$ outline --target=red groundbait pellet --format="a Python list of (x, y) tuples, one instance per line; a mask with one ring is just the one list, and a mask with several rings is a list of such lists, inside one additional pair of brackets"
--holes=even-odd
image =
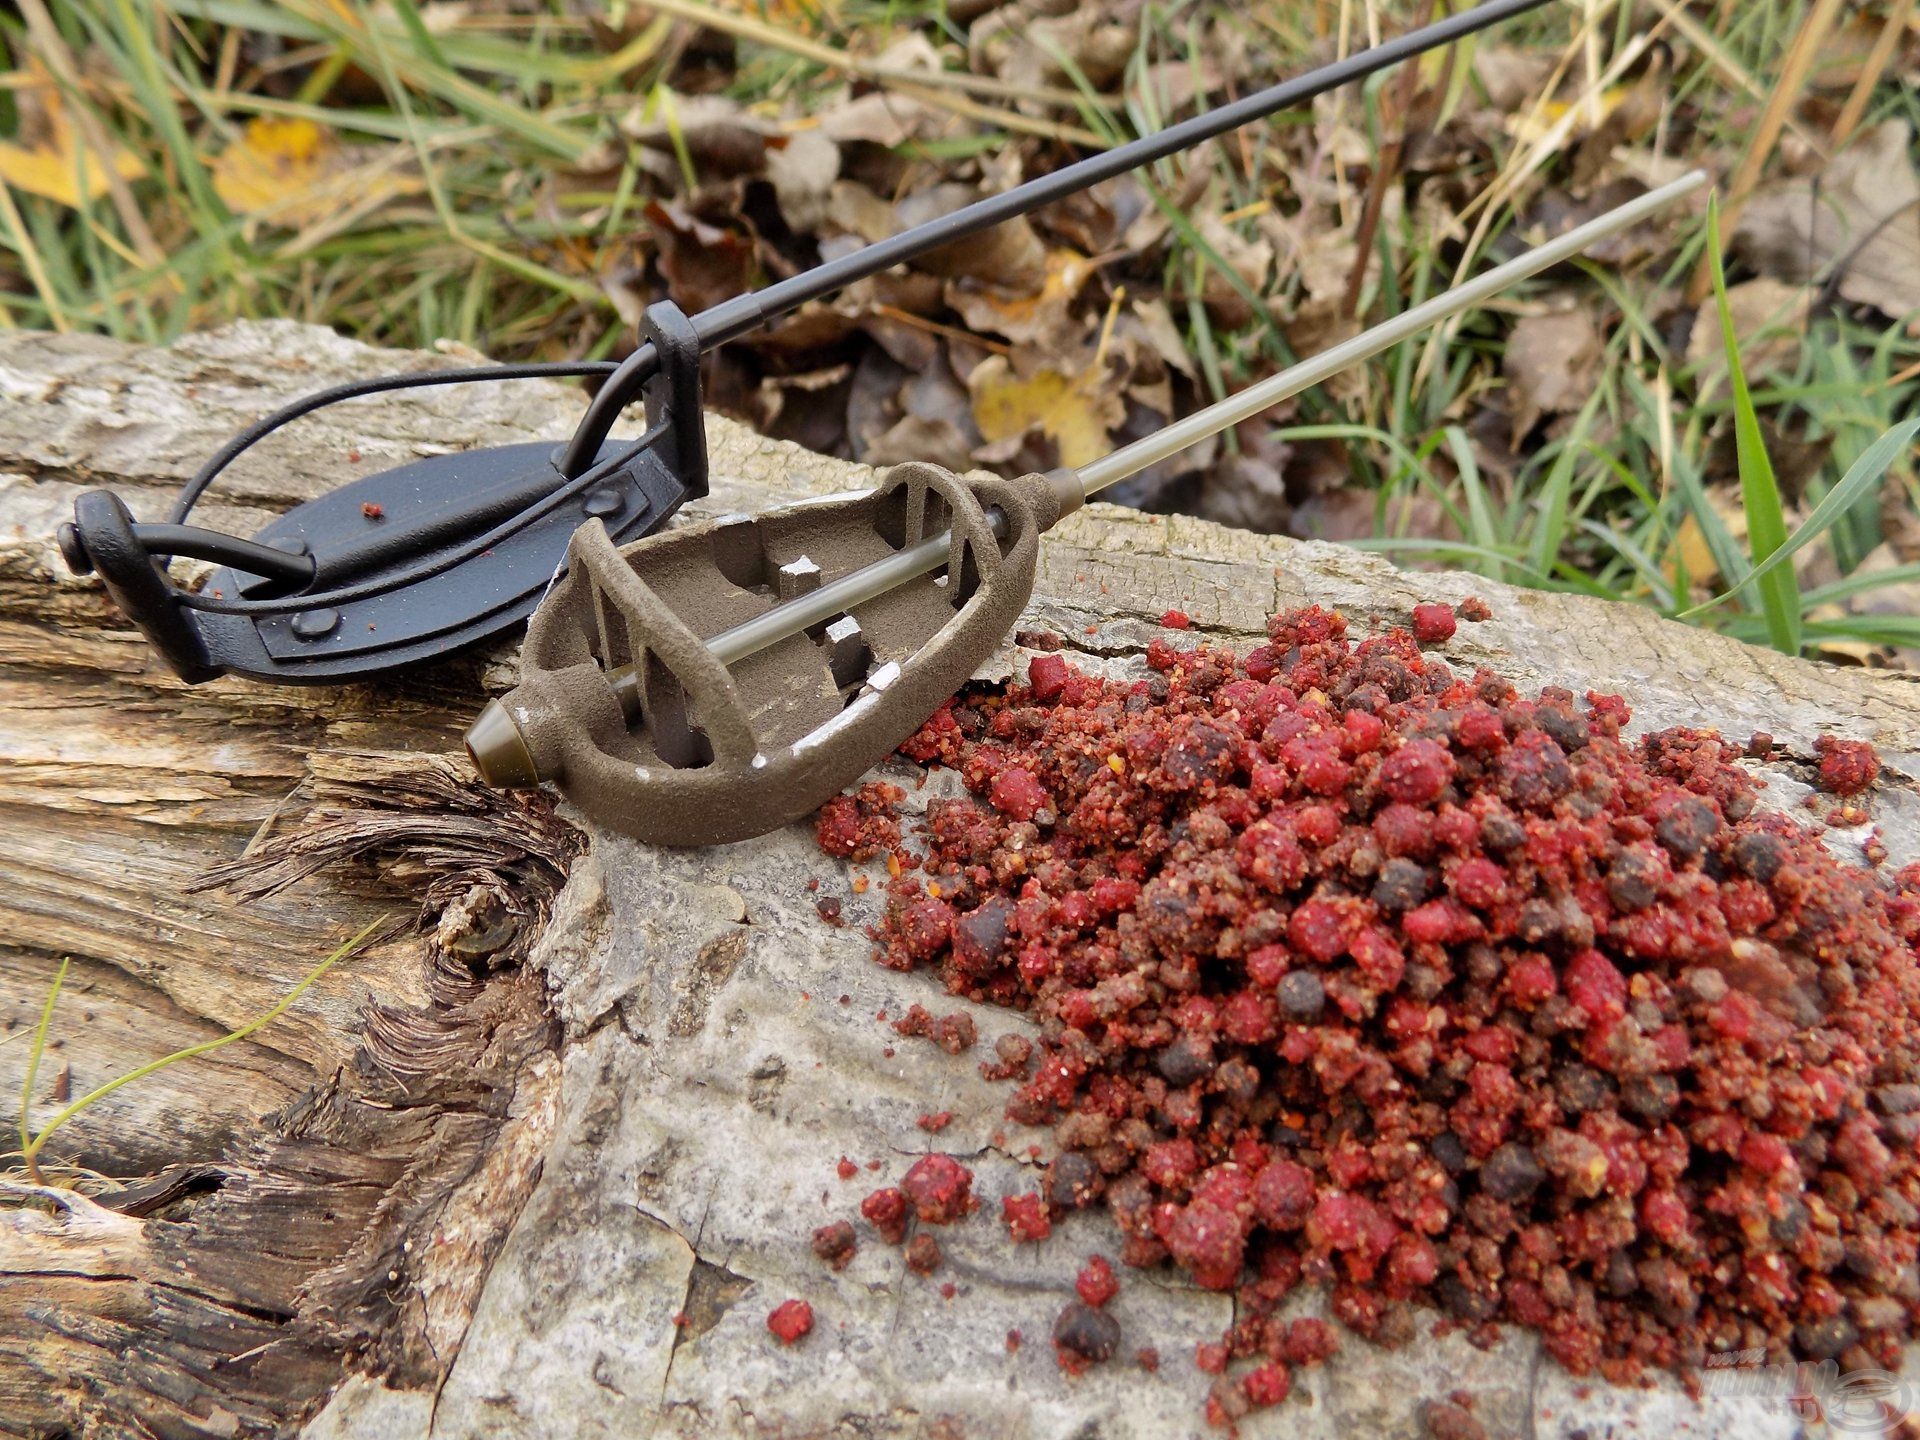
[[(1103, 1205), (1119, 1228), (1127, 1266), (1179, 1265), (1200, 1285), (1234, 1293), (1236, 1323), (1201, 1362), (1221, 1369), (1208, 1409), (1223, 1421), (1286, 1396), (1295, 1371), (1332, 1353), (1334, 1331), (1275, 1313), (1301, 1283), (1328, 1289), (1334, 1318), (1383, 1343), (1410, 1337), (1417, 1304), (1484, 1338), (1502, 1321), (1533, 1329), (1568, 1370), (1628, 1381), (1650, 1366), (1686, 1369), (1725, 1349), (1892, 1369), (1920, 1313), (1920, 865), (1891, 874), (1838, 861), (1800, 820), (1758, 809), (1742, 743), (1688, 728), (1627, 740), (1623, 699), (1551, 688), (1529, 696), (1489, 671), (1463, 677), (1420, 645), (1451, 638), (1454, 611), (1422, 605), (1415, 626), (1354, 642), (1342, 617), (1314, 607), (1274, 617), (1266, 644), (1245, 655), (1154, 640), (1139, 678), (1098, 678), (1049, 653), (1030, 664), (1030, 684), (956, 698), (901, 749), (957, 771), (970, 795), (933, 801), (912, 854), (901, 844), (876, 937), (882, 964), (935, 972), (953, 994), (1025, 1011), (1038, 1036), (982, 1068), (1013, 1083), (1008, 1119), (1053, 1127), (1056, 1146), (1040, 1189), (1051, 1213)], [(841, 855), (893, 846), (889, 809), (871, 787), (821, 816), (821, 843)], [(1096, 1275), (1053, 1332), (1068, 1369), (1103, 1362), (1117, 1344)], [(957, 1161), (928, 1156), (904, 1184), (923, 1220), (955, 1219), (972, 1201)], [(1869, 747), (1831, 740), (1820, 747), (1821, 786), (1866, 804), (1879, 763)]]

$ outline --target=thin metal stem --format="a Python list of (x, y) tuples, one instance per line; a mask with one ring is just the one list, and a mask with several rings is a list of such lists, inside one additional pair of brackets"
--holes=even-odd
[(1706, 172), (1696, 170), (1594, 219), (1215, 404), (1172, 423), (1080, 469), (1084, 494), (1092, 495), (1241, 422), (1457, 314), (1477, 306), (1509, 286), (1582, 253), (1597, 242), (1635, 224), (1707, 183)]
[[(1708, 183), (1705, 172), (1695, 171), (1584, 224), (1321, 353), (1086, 466), (1078, 472), (1084, 493), (1089, 496), (1399, 343), (1434, 324), (1472, 308), (1514, 284), (1573, 257)], [(944, 531), (717, 634), (706, 645), (724, 663), (731, 664), (826, 621), (945, 564), (951, 535)], [(991, 511), (997, 531), (1005, 518)]]

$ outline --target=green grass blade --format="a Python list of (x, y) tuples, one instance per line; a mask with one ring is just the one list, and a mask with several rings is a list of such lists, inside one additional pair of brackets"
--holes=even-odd
[[(1873, 487), (1879, 483), (1896, 458), (1905, 452), (1920, 429), (1920, 418), (1903, 422), (1885, 433), (1856, 459), (1842, 478), (1781, 546), (1754, 567), (1747, 577), (1747, 583), (1756, 584), (1787, 559), (1826, 532), (1843, 515)], [(1730, 590), (1688, 610), (1675, 618), (1688, 619), (1723, 604), (1734, 592)]]
[[(1727, 295), (1716, 198), (1708, 207), (1708, 247), (1713, 285), (1733, 396), (1737, 465), (1753, 564), (1757, 567), (1784, 547), (1788, 538), (1778, 486), (1740, 358), (1738, 339)], [(1798, 581), (1790, 566), (1777, 566), (1762, 576), (1750, 572), (1745, 583), (1757, 592), (1771, 645), (1784, 653), (1797, 654), (1801, 648), (1802, 618)]]

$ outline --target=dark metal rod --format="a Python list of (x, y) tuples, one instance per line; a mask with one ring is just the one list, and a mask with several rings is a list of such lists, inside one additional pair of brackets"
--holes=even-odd
[[(695, 316), (692, 323), (703, 351), (728, 342), (809, 302), (928, 252), (967, 238), (1081, 190), (1192, 147), (1251, 122), (1310, 101), (1320, 95), (1545, 4), (1549, 0), (1490, 0), (1483, 4), (1050, 173), (755, 292), (733, 297)], [(638, 385), (654, 373), (659, 359), (648, 343), (634, 352), (599, 391), (559, 460), (561, 471), (571, 477), (589, 464)]]

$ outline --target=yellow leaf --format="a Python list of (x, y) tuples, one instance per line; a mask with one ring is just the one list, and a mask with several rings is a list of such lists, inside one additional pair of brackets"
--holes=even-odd
[(331, 129), (302, 118), (259, 117), (249, 121), (241, 137), (225, 149), (212, 166), (214, 189), (236, 215), (303, 232), (295, 247), (310, 245), (326, 235), (341, 231), (394, 197), (420, 189), (418, 176), (394, 174), (393, 161), (403, 155), (393, 147), (343, 146)]
[(1556, 126), (1572, 111), (1580, 111), (1574, 126), (1576, 134), (1597, 129), (1618, 108), (1631, 92), (1631, 85), (1617, 84), (1603, 90), (1589, 100), (1583, 96), (1572, 100), (1551, 99), (1539, 106), (1537, 111), (1520, 112), (1509, 120), (1508, 128), (1517, 140), (1527, 144), (1538, 143), (1553, 134)]
[(297, 118), (257, 117), (249, 121), (241, 138), (226, 148), (213, 166), (214, 189), (235, 214), (266, 216), (283, 225), (297, 226), (318, 215), (316, 192), (344, 166), (338, 144), (331, 132), (309, 120)]
[(1057, 444), (1061, 464), (1077, 469), (1108, 452), (1110, 431), (1124, 419), (1124, 406), (1118, 396), (1100, 384), (1102, 367), (1094, 366), (1072, 377), (1045, 367), (1026, 377), (1016, 376), (1006, 358), (993, 355), (976, 368), (969, 380), (975, 422), (988, 444), (1013, 440), (1037, 427)]
[(42, 66), (30, 59), (25, 70), (17, 74), (14, 91), (21, 118), (18, 141), (0, 141), (0, 180), (13, 187), (72, 208), (101, 197), (110, 189), (109, 167), (123, 179), (131, 181), (146, 174), (140, 158), (116, 145), (105, 163), (82, 140), (65, 111), (62, 95)]

